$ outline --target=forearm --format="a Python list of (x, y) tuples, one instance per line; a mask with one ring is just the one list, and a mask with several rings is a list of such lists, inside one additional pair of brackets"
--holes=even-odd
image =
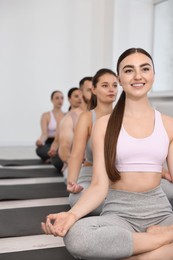
[(44, 143), (47, 139), (48, 138), (48, 134), (44, 133), (42, 133), (39, 139)]
[(55, 138), (50, 148), (50, 150), (54, 150), (57, 151), (58, 147), (58, 140), (55, 140)]
[(78, 178), (79, 176), (80, 170), (82, 166), (83, 158), (83, 156), (73, 156), (71, 153), (68, 163), (68, 174), (67, 183), (77, 183)]
[(106, 187), (103, 188), (103, 185), (91, 184), (83, 193), (82, 195), (76, 204), (71, 208), (69, 212), (72, 212), (77, 220), (88, 214), (94, 210), (103, 202), (107, 195), (108, 188)]

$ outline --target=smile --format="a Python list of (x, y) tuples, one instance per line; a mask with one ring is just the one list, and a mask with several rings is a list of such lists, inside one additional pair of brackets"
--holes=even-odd
[(142, 83), (134, 83), (136, 84), (131, 84), (131, 86), (136, 87), (142, 87), (146, 84)]

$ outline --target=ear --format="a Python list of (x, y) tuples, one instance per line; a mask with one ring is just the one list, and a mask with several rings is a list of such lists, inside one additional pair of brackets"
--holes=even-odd
[(120, 77), (118, 75), (118, 81), (120, 86), (122, 86), (121, 83)]
[(93, 85), (91, 89), (91, 90), (94, 95), (96, 95), (96, 89)]

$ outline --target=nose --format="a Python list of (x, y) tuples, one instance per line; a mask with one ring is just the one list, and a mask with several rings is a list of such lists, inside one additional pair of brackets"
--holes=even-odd
[(134, 75), (135, 79), (139, 79), (138, 80), (142, 78), (141, 73), (141, 71), (137, 69), (136, 71), (135, 69), (135, 74)]
[(109, 91), (112, 92), (116, 92), (117, 91), (117, 87), (116, 89), (115, 85), (110, 84), (109, 87)]

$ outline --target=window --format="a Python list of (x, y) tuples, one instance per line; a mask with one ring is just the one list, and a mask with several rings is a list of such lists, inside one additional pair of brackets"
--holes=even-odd
[(156, 73), (155, 82), (152, 89), (153, 92), (165, 93), (166, 92), (172, 96), (173, 94), (173, 46), (172, 48), (173, 42), (173, 0), (164, 0), (162, 1), (155, 1), (154, 8), (154, 31), (153, 38), (154, 36), (153, 47), (153, 58), (154, 60)]

